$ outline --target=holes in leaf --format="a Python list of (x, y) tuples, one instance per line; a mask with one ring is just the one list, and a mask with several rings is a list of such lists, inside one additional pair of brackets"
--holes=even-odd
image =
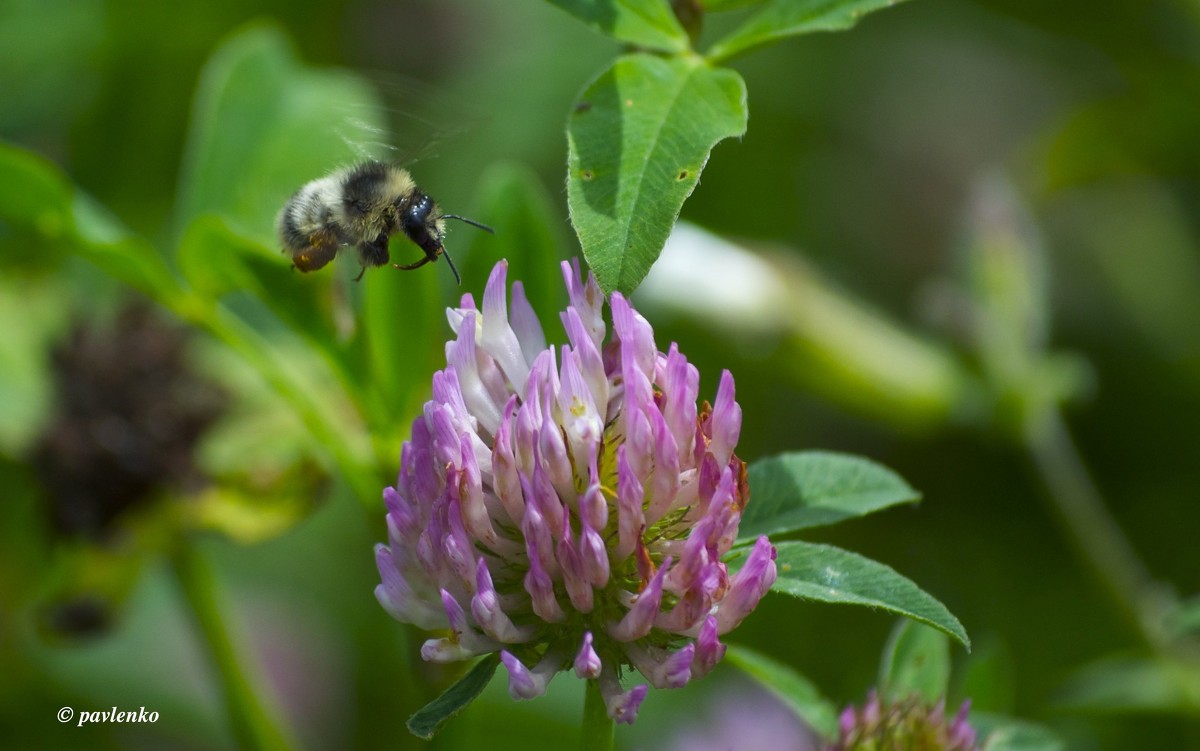
[(594, 178), (594, 174), (591, 170), (585, 169), (580, 171), (580, 178), (585, 181), (590, 181)]

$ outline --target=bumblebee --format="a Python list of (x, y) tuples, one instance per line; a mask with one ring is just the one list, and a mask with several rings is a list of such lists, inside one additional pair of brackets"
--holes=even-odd
[(278, 231), (285, 253), (290, 254), (294, 268), (306, 273), (324, 267), (345, 247), (354, 246), (362, 269), (354, 281), (360, 280), (367, 268), (388, 265), (390, 261), (388, 242), (392, 235), (402, 233), (425, 253), (424, 258), (410, 264), (390, 263), (395, 269), (414, 270), (444, 255), (457, 281), (460, 277), (444, 247), (445, 219), (455, 219), (492, 233), (492, 228), (460, 216), (443, 213), (434, 200), (418, 187), (407, 170), (393, 164), (371, 160), (343, 169), (303, 185), (285, 204), (277, 220)]

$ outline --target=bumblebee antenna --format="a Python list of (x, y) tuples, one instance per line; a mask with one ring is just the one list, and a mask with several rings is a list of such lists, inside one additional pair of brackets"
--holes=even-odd
[(461, 279), (457, 270), (450, 256), (443, 246), (441, 253), (445, 258), (456, 280), (456, 284), (461, 285)]
[(476, 221), (458, 215), (444, 214), (442, 218), (449, 219), (455, 219), (463, 222), (485, 231), (491, 234), (495, 234), (493, 228)]

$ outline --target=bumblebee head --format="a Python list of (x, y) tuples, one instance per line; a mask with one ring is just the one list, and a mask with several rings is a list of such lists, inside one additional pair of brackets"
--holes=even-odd
[(490, 227), (458, 215), (442, 214), (430, 197), (417, 190), (411, 198), (406, 208), (402, 209), (400, 217), (401, 228), (404, 234), (424, 251), (427, 261), (434, 261), (440, 255), (444, 255), (457, 281), (459, 276), (449, 255), (444, 248), (445, 219), (455, 219), (492, 233), (493, 231)]
[(425, 252), (427, 258), (432, 260), (443, 253), (444, 223), (433, 200), (422, 192), (417, 191), (412, 196), (406, 207), (402, 209), (400, 219), (401, 229), (408, 238)]

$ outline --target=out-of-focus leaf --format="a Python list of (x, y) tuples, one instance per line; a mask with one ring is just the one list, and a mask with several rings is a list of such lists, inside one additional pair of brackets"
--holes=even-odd
[[(450, 333), (444, 308), (458, 303), (443, 293), (449, 271), (441, 264), (411, 273), (394, 272), (369, 274), (364, 280), (365, 305), (361, 323), (366, 337), (370, 377), (364, 387), (375, 394), (373, 421), (391, 425), (409, 418), (428, 396), (430, 372), (444, 365), (444, 344)], [(450, 221), (455, 262), (463, 278), (461, 293), (471, 292), (479, 305), (486, 280), (497, 260), (508, 259), (510, 282), (521, 281), (544, 326), (552, 324), (562, 306), (555, 303), (564, 296), (559, 262), (563, 240), (554, 230), (553, 210), (544, 190), (527, 168), (512, 164), (495, 164), (484, 173), (472, 217), (493, 227), (495, 236)], [(378, 447), (382, 454), (393, 460), (399, 444)], [(389, 431), (398, 440), (400, 433)]]
[(1196, 633), (1200, 632), (1200, 596), (1195, 596), (1181, 603), (1167, 617), (1167, 627), (1172, 633), (1180, 635)]
[[(986, 359), (991, 354), (995, 359), (1022, 360), (1045, 347), (1049, 329), (1049, 286), (1043, 242), (1026, 207), (1022, 204), (1013, 185), (1001, 175), (989, 175), (977, 181), (973, 191), (968, 220), (969, 234), (962, 257), (963, 275), (971, 298), (985, 319), (976, 335)], [(990, 369), (1002, 368), (1002, 363), (988, 363)]]
[(1111, 300), (1108, 306), (1136, 326), (1140, 335), (1165, 359), (1187, 367), (1191, 385), (1200, 382), (1200, 337), (1195, 322), (1200, 320), (1200, 297), (1194, 293), (1200, 283), (1200, 258), (1195, 251), (1200, 242), (1191, 216), (1195, 202), (1177, 195), (1166, 182), (1150, 179), (1129, 179), (1088, 186), (1085, 190), (1071, 191), (1056, 200), (1057, 223), (1061, 231), (1065, 229), (1099, 273)]
[(222, 477), (218, 483), (190, 501), (187, 507), (197, 527), (218, 531), (242, 544), (256, 544), (286, 533), (315, 510), (324, 491), (326, 476), (310, 463), (289, 467), (265, 467), (238, 477)]
[[(137, 543), (121, 547), (106, 547), (83, 543), (75, 543), (60, 546), (48, 569), (44, 573), (43, 588), (38, 597), (38, 629), (42, 636), (51, 642), (70, 641), (99, 636), (106, 632), (119, 617), (124, 603), (132, 593), (146, 558), (145, 550)], [(159, 514), (152, 526), (169, 522), (169, 515)], [(145, 527), (134, 531), (135, 536), (145, 540)]]
[(112, 277), (141, 291), (170, 309), (174, 309), (181, 301), (183, 296), (179, 283), (156, 249), (142, 238), (130, 235), (118, 235), (123, 229), (102, 207), (87, 196), (78, 195), (75, 202), (74, 213), (79, 242), (71, 244), (74, 251)]
[[(255, 544), (283, 534), (310, 516), (324, 498), (330, 485), (328, 472), (316, 463), (321, 449), (305, 429), (302, 421), (231, 354), (213, 341), (197, 349), (197, 359), (239, 398), (230, 413), (207, 431), (198, 453), (197, 463), (212, 484), (181, 505), (187, 526), (215, 530), (242, 544)], [(251, 383), (243, 383), (249, 374)]]
[(210, 299), (216, 299), (234, 290), (250, 290), (259, 287), (258, 281), (247, 267), (245, 257), (261, 253), (261, 246), (233, 233), (220, 218), (211, 215), (198, 218), (188, 227), (181, 241), (177, 260), (182, 273), (196, 292)]
[(414, 735), (427, 740), (433, 737), (439, 727), (477, 698), (490, 681), (500, 661), (498, 654), (491, 654), (482, 659), (463, 677), (434, 700), (410, 717), (406, 726)]
[(885, 696), (900, 701), (915, 694), (931, 704), (946, 697), (951, 668), (949, 643), (944, 633), (911, 620), (902, 620), (894, 628), (885, 646), (880, 668), (879, 685)]
[[(470, 231), (469, 255), (462, 265), (464, 289), (473, 291), (482, 290), (488, 275), (497, 261), (503, 258), (509, 261), (508, 275), (510, 282), (521, 281), (527, 298), (536, 311), (543, 326), (552, 326), (562, 308), (565, 293), (560, 264), (565, 255), (565, 237), (560, 230), (561, 222), (543, 185), (529, 168), (517, 163), (505, 162), (492, 165), (483, 174), (475, 203), (480, 219), (494, 228), (495, 236), (489, 236), (465, 227), (459, 237), (465, 238)], [(561, 339), (546, 331), (548, 342)]]
[(738, 9), (762, 4), (766, 0), (701, 0), (703, 6), (706, 12), (718, 12)]
[(970, 698), (974, 710), (1002, 713), (1011, 711), (1015, 703), (1016, 691), (1012, 656), (1005, 644), (997, 638), (991, 637), (977, 642), (961, 673), (961, 682), (957, 681), (956, 695)]
[(675, 17), (666, 0), (547, 0), (553, 5), (569, 13), (600, 33), (637, 46), (671, 52), (682, 52), (689, 47), (688, 36)]
[(73, 212), (76, 190), (57, 166), (33, 152), (0, 142), (0, 269), (34, 269), (52, 267), (61, 261), (78, 242), (75, 232)]
[(0, 580), (0, 606), (10, 613), (15, 612), (25, 603), (27, 597), (38, 585), (47, 568), (47, 553), (50, 547), (46, 541), (45, 509), (41, 507), (38, 484), (28, 464), (20, 463), (0, 454), (0, 487), (4, 487), (4, 502), (0, 504), (0, 565), (6, 573)]
[[(114, 217), (87, 195), (76, 189), (55, 165), (27, 151), (0, 143), (0, 220), (74, 253), (100, 267), (102, 271), (168, 305), (180, 298), (178, 284), (163, 260), (148, 243), (130, 234)], [(22, 250), (7, 243), (0, 243), (0, 248), (9, 248), (5, 256)]]
[(290, 195), (307, 182), (345, 164), (360, 160), (369, 144), (345, 139), (347, 127), (378, 139), (387, 129), (376, 93), (363, 80), (343, 71), (309, 69), (298, 62), (285, 35), (273, 27), (256, 23), (234, 34), (216, 51), (203, 70), (194, 104), (177, 205), (177, 225), (181, 230), (202, 213), (216, 213), (232, 221), (235, 228), (264, 243), (274, 239), (273, 220)]
[(753, 48), (789, 37), (813, 32), (846, 30), (854, 26), (864, 14), (894, 5), (902, 0), (773, 0), (757, 13), (712, 46), (706, 54), (711, 61), (724, 60)]
[(777, 696), (812, 728), (826, 736), (832, 736), (837, 730), (837, 710), (831, 702), (822, 696), (814, 684), (790, 667), (766, 655), (741, 645), (729, 645), (724, 659), (739, 668)]
[(1048, 729), (1036, 724), (1010, 718), (983, 713), (971, 712), (968, 723), (977, 731), (977, 738), (983, 743), (982, 747), (983, 751), (1062, 751), (1065, 747), (1064, 742)]
[[(367, 389), (360, 374), (361, 338), (345, 342), (334, 324), (339, 310), (349, 314), (349, 301), (334, 296), (345, 291), (337, 279), (333, 283), (289, 270), (274, 251), (232, 230), (223, 219), (212, 214), (196, 219), (188, 228), (180, 242), (178, 260), (181, 271), (202, 299), (212, 301), (231, 293), (247, 294), (263, 304), (298, 337), (312, 344), (313, 349), (332, 370), (342, 386), (350, 390)], [(382, 276), (393, 276), (392, 270), (388, 269)], [(394, 326), (396, 319), (384, 318)], [(398, 298), (404, 299), (403, 292), (397, 292)]]
[(950, 347), (913, 333), (868, 303), (852, 295), (801, 260), (799, 252), (764, 256), (682, 221), (676, 224), (664, 252), (638, 291), (639, 305), (670, 307), (700, 321), (716, 336), (739, 342), (749, 337), (783, 336), (782, 348), (775, 355), (772, 366), (800, 382), (805, 388), (908, 431), (937, 428), (980, 399), (976, 380)]
[[(363, 278), (364, 301), (360, 323), (365, 337), (368, 379), (363, 388), (373, 395), (374, 409), (366, 416), (376, 425), (394, 423), (383, 431), (387, 437), (398, 440), (406, 431), (396, 429), (394, 421), (408, 418), (428, 396), (431, 375), (435, 369), (445, 365), (444, 345), (449, 333), (445, 310), (450, 299), (442, 293), (442, 283), (450, 274), (442, 261), (410, 272), (384, 268)], [(399, 443), (385, 448), (389, 463), (394, 462), (399, 450)]]
[[(491, 166), (482, 176), (472, 218), (494, 227), (494, 236), (451, 221), (454, 233), (447, 241), (464, 282), (457, 292), (472, 293), (478, 305), (488, 274), (499, 259), (509, 260), (509, 282), (521, 281), (544, 326), (553, 325), (562, 306), (557, 303), (565, 296), (559, 263), (565, 242), (555, 230), (554, 211), (544, 189), (527, 167), (505, 162)], [(364, 387), (374, 394), (374, 422), (390, 425), (410, 418), (428, 396), (430, 373), (445, 364), (444, 343), (451, 333), (444, 313), (447, 305), (457, 305), (457, 296), (444, 294), (449, 272), (441, 261), (432, 268), (423, 268), (411, 273), (386, 271), (365, 276), (364, 308), (361, 323), (367, 342), (370, 377)], [(377, 448), (393, 462), (401, 432), (389, 429), (386, 433), (398, 442)]]
[(1050, 138), (1044, 162), (1047, 188), (1056, 191), (1124, 176), (1165, 175), (1194, 177), (1200, 173), (1200, 144), (1194, 136), (1200, 126), (1200, 113), (1192, 104), (1200, 98), (1200, 81), (1193, 61), (1163, 56), (1156, 59), (1155, 65), (1125, 71), (1128, 80), (1120, 95), (1099, 100), (1082, 107), (1067, 119), (1061, 130)]
[(214, 300), (232, 292), (245, 292), (262, 301), (300, 336), (307, 337), (333, 357), (341, 349), (334, 330), (326, 296), (329, 286), (291, 271), (279, 255), (259, 243), (233, 231), (222, 218), (206, 214), (189, 225), (179, 245), (178, 258), (180, 270), (197, 293)]
[[(970, 641), (961, 623), (942, 604), (911, 581), (886, 565), (830, 545), (791, 541), (777, 544), (777, 560), (778, 578), (771, 589), (800, 598), (832, 603), (863, 605), (905, 616), (934, 627), (954, 638), (970, 649)], [(731, 562), (734, 567), (739, 567), (743, 559)]]
[(1068, 680), (1057, 699), (1060, 706), (1076, 710), (1098, 712), (1158, 712), (1162, 713), (1193, 712), (1200, 710), (1200, 672), (1188, 665), (1164, 659), (1157, 660), (1138, 658), (1112, 658), (1085, 667)]
[(6, 52), (0, 63), (0, 91), (4, 92), (4, 106), (0, 112), (0, 132), (35, 137), (44, 142), (64, 142), (78, 112), (91, 105), (95, 86), (102, 73), (96, 63), (110, 28), (103, 0), (75, 0), (52, 2), (37, 0), (9, 0), (0, 9), (0, 48)]
[(69, 320), (71, 298), (67, 287), (56, 284), (53, 280), (33, 280), (6, 277), (0, 279), (0, 320), (21, 322), (21, 326), (8, 326), (0, 338), (0, 453), (15, 456), (24, 454), (45, 423), (52, 400), (52, 379), (48, 354), (52, 345)]
[(34, 228), (41, 234), (52, 238), (70, 232), (71, 205), (75, 190), (55, 165), (31, 152), (0, 142), (0, 220), (16, 225)]
[(1013, 187), (1002, 177), (993, 175), (979, 181), (974, 193), (969, 220), (970, 233), (960, 260), (967, 295), (970, 345), (978, 360), (993, 405), (993, 419), (1002, 427), (1019, 436), (1030, 414), (1036, 414), (1077, 394), (1086, 383), (1084, 364), (1070, 356), (1045, 353), (1049, 328), (1049, 294), (1045, 255), (1039, 233)]
[(685, 200), (692, 193), (714, 145), (725, 138), (740, 136), (745, 131), (747, 114), (744, 82), (736, 72), (711, 67), (696, 57), (663, 58), (646, 54), (624, 55), (586, 89), (568, 121), (568, 198), (571, 220), (588, 261), (605, 291), (619, 290), (627, 295), (637, 286), (658, 257)]
[(754, 463), (749, 468), (750, 499), (739, 526), (739, 541), (750, 541), (763, 534), (776, 535), (807, 528), (833, 524), (846, 519), (863, 516), (897, 504), (916, 502), (921, 497), (901, 477), (885, 467), (861, 457), (822, 451), (810, 451), (784, 454), (767, 458)]

